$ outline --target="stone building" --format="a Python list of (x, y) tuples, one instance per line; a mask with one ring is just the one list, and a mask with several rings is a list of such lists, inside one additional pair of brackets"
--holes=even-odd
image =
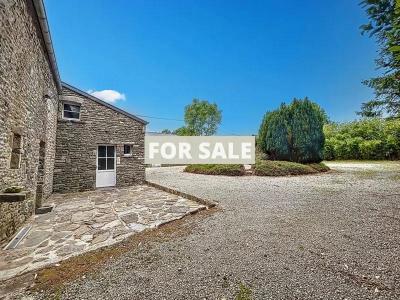
[(60, 98), (57, 131), (56, 156), (54, 174), (54, 192), (65, 192), (91, 190), (97, 187), (114, 186), (125, 186), (143, 182), (145, 173), (144, 158), (144, 139), (146, 122), (137, 117), (115, 107), (69, 85), (63, 83)]
[[(0, 244), (9, 239), (34, 212), (35, 206), (40, 206), (42, 199), (48, 197), (53, 191), (60, 192), (81, 191), (103, 186), (119, 186), (130, 185), (144, 180), (144, 134), (146, 122), (134, 116), (77, 89), (61, 82), (55, 57), (45, 11), (42, 0), (0, 0)], [(24, 191), (14, 195), (3, 193), (8, 187), (18, 186)]]
[(27, 193), (26, 197), (22, 201), (10, 202), (0, 202), (0, 242), (12, 235), (26, 220), (33, 213), (36, 197), (40, 202), (40, 197), (46, 197), (52, 192), (58, 100), (58, 93), (62, 91), (48, 31), (44, 30), (44, 11), (37, 1), (12, 0), (8, 1), (0, 1), (0, 191), (11, 186), (22, 186)]

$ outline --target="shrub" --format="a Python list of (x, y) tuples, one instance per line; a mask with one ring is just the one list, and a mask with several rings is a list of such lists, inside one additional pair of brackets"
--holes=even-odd
[(313, 164), (308, 164), (308, 166), (309, 166), (315, 170), (319, 172), (326, 172), (330, 170), (330, 168), (323, 163), (311, 163)]
[(378, 140), (365, 140), (360, 142), (359, 146), (361, 159), (378, 159), (382, 157), (381, 153), (383, 153), (382, 145), (382, 141)]
[(256, 147), (259, 153), (265, 154), (267, 151), (266, 143), (267, 127), (268, 122), (270, 122), (271, 114), (271, 112), (266, 112), (263, 117), (259, 130), (256, 140)]
[(245, 174), (245, 170), (243, 166), (244, 165), (236, 164), (196, 164), (192, 165), (188, 165), (184, 170), (186, 172), (201, 174), (212, 175), (218, 175), (237, 176), (241, 176)]
[(326, 139), (324, 150), (324, 157), (326, 160), (341, 159), (400, 159), (400, 119), (394, 119), (388, 120), (377, 118), (367, 119), (347, 123), (337, 124), (327, 124), (323, 127)]
[(267, 116), (266, 128), (265, 147), (265, 153), (273, 159), (280, 160), (291, 160), (291, 153), (290, 144), (291, 134), (288, 127), (287, 120), (288, 109), (285, 105), (281, 105), (280, 111), (276, 111), (271, 113)]
[(254, 169), (254, 174), (260, 176), (283, 176), (294, 175), (313, 174), (319, 172), (310, 166), (294, 162), (282, 161), (258, 160), (257, 160)]
[(314, 162), (320, 162), (323, 157), (324, 142), (323, 125), (326, 120), (326, 115), (318, 105), (305, 98), (304, 100), (294, 99), (290, 105), (282, 104), (279, 109), (265, 114), (259, 130), (258, 139), (258, 148), (274, 160), (284, 160), (303, 163)]
[(335, 151), (333, 143), (329, 140), (325, 140), (325, 145), (323, 155), (325, 160), (333, 160), (335, 157)]

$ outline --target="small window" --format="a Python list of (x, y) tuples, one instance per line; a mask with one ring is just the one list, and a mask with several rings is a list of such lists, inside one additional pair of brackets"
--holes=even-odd
[(67, 103), (64, 103), (63, 106), (63, 117), (64, 119), (68, 119), (79, 120), (80, 118), (80, 105), (76, 105)]
[(132, 145), (124, 145), (124, 156), (131, 156), (132, 154)]
[(12, 150), (11, 155), (10, 168), (13, 169), (19, 169), (20, 167), (21, 158), (22, 150), (22, 136), (18, 134), (14, 133), (13, 135), (12, 144)]

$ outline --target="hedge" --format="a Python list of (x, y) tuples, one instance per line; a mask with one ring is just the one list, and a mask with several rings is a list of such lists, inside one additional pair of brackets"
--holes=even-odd
[(336, 123), (324, 125), (325, 142), (324, 153), (324, 159), (329, 160), (340, 159), (344, 160), (348, 159), (379, 160), (387, 159), (392, 160), (400, 159), (400, 119), (391, 119), (387, 120), (379, 118), (373, 118), (339, 124)]

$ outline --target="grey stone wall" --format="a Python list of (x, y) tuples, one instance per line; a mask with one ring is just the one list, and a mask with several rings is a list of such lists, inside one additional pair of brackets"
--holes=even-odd
[[(91, 99), (64, 87), (60, 100), (57, 132), (56, 153), (54, 176), (54, 192), (75, 192), (96, 189), (96, 167), (97, 145), (102, 144), (117, 145), (117, 158), (121, 161), (116, 166), (116, 186), (126, 186), (141, 183), (145, 180), (144, 147), (145, 125), (122, 114)], [(73, 102), (81, 105), (80, 121), (70, 121), (62, 119), (63, 101)], [(123, 144), (133, 144), (133, 155), (129, 157), (123, 157)]]
[[(33, 3), (29, 0), (0, 0), (0, 192), (11, 185), (18, 185), (30, 192), (27, 200), (17, 203), (0, 203), (0, 244), (6, 241), (22, 224), (32, 213), (37, 185), (37, 172), (39, 161), (39, 146), (41, 141), (45, 143), (45, 154), (43, 176), (43, 196), (47, 197), (52, 191), (58, 97), (56, 87), (42, 39), (41, 33)], [(20, 153), (20, 167), (16, 169), (11, 169), (10, 165), (12, 149), (12, 140), (15, 133), (22, 136), (22, 145)]]

